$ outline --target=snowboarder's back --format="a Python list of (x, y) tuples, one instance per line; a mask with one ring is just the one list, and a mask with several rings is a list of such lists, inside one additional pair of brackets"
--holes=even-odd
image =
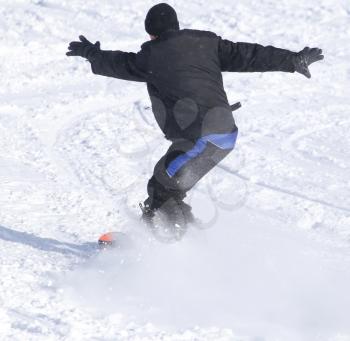
[(143, 44), (140, 52), (136, 54), (121, 54), (121, 51), (102, 51), (93, 58), (89, 58), (92, 66), (92, 71), (96, 74), (128, 80), (147, 82), (153, 110), (157, 121), (168, 139), (185, 138), (195, 141), (199, 137), (212, 133), (230, 133), (236, 128), (223, 84), (222, 71), (238, 72), (275, 71), (295, 72), (293, 61), (294, 53), (290, 51), (271, 47), (264, 47), (258, 44), (236, 43), (225, 40), (210, 31), (169, 29), (154, 39)]

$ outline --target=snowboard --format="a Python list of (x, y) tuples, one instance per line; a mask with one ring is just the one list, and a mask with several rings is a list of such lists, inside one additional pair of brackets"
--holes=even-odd
[(98, 241), (98, 245), (100, 249), (101, 249), (124, 248), (130, 246), (131, 242), (131, 240), (125, 233), (113, 231), (114, 232), (109, 232), (104, 234), (99, 237)]

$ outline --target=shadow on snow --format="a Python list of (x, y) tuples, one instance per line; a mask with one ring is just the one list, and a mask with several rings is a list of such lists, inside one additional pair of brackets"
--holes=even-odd
[(61, 242), (57, 240), (49, 238), (43, 238), (30, 233), (22, 232), (10, 229), (0, 225), (0, 239), (11, 242), (26, 245), (43, 251), (60, 253), (66, 255), (87, 256), (97, 248), (97, 243), (90, 243), (76, 244), (65, 242)]

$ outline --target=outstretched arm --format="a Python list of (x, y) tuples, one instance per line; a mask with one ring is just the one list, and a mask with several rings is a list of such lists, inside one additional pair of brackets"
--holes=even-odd
[(146, 82), (146, 78), (147, 74), (143, 71), (141, 65), (142, 63), (140, 55), (135, 53), (119, 51), (104, 51), (100, 50), (91, 58), (89, 58), (91, 65), (92, 71), (94, 74), (126, 80), (133, 81), (142, 82)]
[(100, 42), (93, 44), (87, 40), (84, 36), (79, 36), (80, 42), (71, 42), (68, 48), (70, 51), (65, 54), (68, 56), (79, 56), (88, 59), (91, 64), (92, 72), (99, 75), (121, 79), (126, 80), (142, 82), (146, 82), (147, 73), (145, 70), (145, 59), (144, 52), (142, 51), (138, 53), (132, 53), (120, 51), (104, 51), (100, 49)]
[(219, 45), (219, 55), (222, 71), (241, 72), (264, 72), (273, 71), (294, 72), (296, 71), (304, 75), (309, 78), (311, 77), (308, 67), (313, 62), (323, 59), (322, 50), (318, 49), (312, 49), (306, 48), (302, 51), (298, 53), (283, 49), (272, 47), (274, 46), (263, 46), (258, 44), (244, 43), (234, 43), (228, 40), (224, 40), (220, 38)]

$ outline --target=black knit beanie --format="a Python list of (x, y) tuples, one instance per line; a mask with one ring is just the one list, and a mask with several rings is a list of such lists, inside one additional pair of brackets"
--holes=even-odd
[(177, 17), (176, 11), (169, 5), (165, 3), (161, 3), (152, 7), (148, 12), (145, 21), (145, 28), (147, 33), (151, 35), (158, 36), (162, 33), (170, 29), (179, 30), (179, 23)]

